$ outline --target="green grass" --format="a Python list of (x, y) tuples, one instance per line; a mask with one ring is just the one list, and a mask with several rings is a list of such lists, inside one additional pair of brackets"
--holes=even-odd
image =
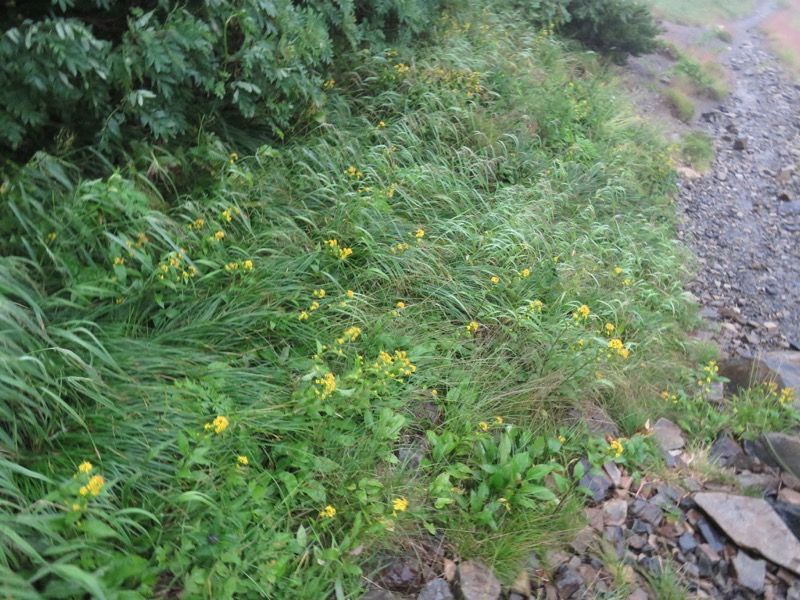
[(694, 116), (696, 108), (694, 102), (689, 95), (676, 87), (667, 89), (664, 93), (673, 115), (680, 120), (688, 123)]
[(680, 155), (682, 160), (695, 169), (700, 172), (706, 172), (710, 167), (715, 155), (713, 141), (708, 135), (703, 132), (696, 131), (685, 135), (680, 144)]
[(658, 17), (680, 24), (702, 26), (742, 18), (751, 13), (756, 5), (755, 0), (734, 0), (730, 1), (718, 0), (711, 0), (704, 2), (693, 2), (689, 0), (648, 0), (644, 3), (649, 6)]
[[(448, 547), (489, 562), (509, 576), (529, 550), (562, 539), (580, 504), (569, 462), (580, 453), (603, 461), (614, 452), (607, 443), (564, 428), (563, 417), (579, 401), (592, 400), (621, 415), (656, 411), (682, 357), (681, 340), (692, 313), (682, 293), (687, 253), (673, 239), (672, 173), (664, 144), (617, 100), (623, 96), (592, 56), (570, 53), (559, 40), (512, 26), (513, 17), (484, 16), (470, 27), (449, 25), (432, 47), (359, 56), (329, 91), (324, 121), (307, 135), (246, 155), (203, 132), (181, 156), (133, 157), (132, 166), (96, 180), (82, 180), (65, 157), (37, 156), (2, 184), (8, 216), (0, 226), (2, 323), (0, 416), (2, 501), (0, 516), (0, 593), (19, 598), (93, 597), (356, 598), (363, 567), (407, 538), (443, 533)], [(402, 436), (427, 438), (431, 450), (418, 470), (407, 469), (394, 458)], [(427, 402), (443, 413), (439, 424), (420, 417)], [(636, 454), (637, 442), (624, 440), (625, 452)]]

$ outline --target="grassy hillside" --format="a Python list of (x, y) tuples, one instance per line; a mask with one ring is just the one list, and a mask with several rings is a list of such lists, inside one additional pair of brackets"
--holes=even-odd
[[(690, 312), (680, 289), (688, 258), (673, 238), (672, 175), (666, 146), (635, 119), (594, 55), (570, 51), (557, 39), (487, 12), (466, 20), (444, 17), (430, 47), (365, 53), (329, 81), (320, 125), (284, 145), (264, 146), (250, 155), (199, 131), (196, 145), (177, 157), (156, 148), (146, 168), (120, 167), (109, 177), (81, 181), (65, 157), (39, 155), (2, 183), (2, 343), (0, 412), (2, 508), (0, 514), (0, 594), (7, 597), (190, 598), (357, 598), (361, 577), (404, 540), (439, 536), (459, 555), (483, 558), (507, 576), (526, 552), (552, 542), (577, 524), (576, 456), (641, 461), (641, 439), (591, 439), (564, 417), (585, 401), (603, 405), (631, 436), (675, 378)], [(196, 182), (183, 192), (176, 181)]]
[(710, 0), (702, 2), (694, 2), (690, 0), (645, 0), (645, 4), (649, 6), (655, 15), (666, 20), (681, 24), (699, 26), (717, 24), (721, 22), (735, 20), (745, 17), (751, 13), (757, 4), (756, 0)]

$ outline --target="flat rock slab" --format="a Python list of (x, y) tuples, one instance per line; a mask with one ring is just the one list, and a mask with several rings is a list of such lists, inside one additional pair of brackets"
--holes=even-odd
[(800, 543), (765, 499), (737, 496), (718, 492), (696, 493), (693, 499), (701, 509), (708, 514), (735, 543), (742, 548), (753, 550), (774, 563), (800, 575)]
[(681, 428), (671, 421), (664, 418), (660, 418), (653, 427), (653, 435), (663, 450), (669, 453), (681, 450), (685, 445), (685, 440)]
[(776, 432), (769, 432), (759, 437), (753, 445), (753, 449), (757, 457), (763, 462), (773, 467), (781, 469), (790, 473), (797, 478), (800, 478), (800, 436), (789, 435)]
[(456, 597), (460, 600), (499, 600), (502, 590), (501, 585), (489, 567), (477, 561), (467, 561), (458, 565), (456, 584), (454, 589)]
[(766, 574), (766, 562), (762, 560), (757, 560), (750, 558), (745, 552), (740, 551), (733, 560), (733, 565), (736, 571), (738, 583), (744, 587), (749, 589), (756, 593), (763, 593)]
[(453, 600), (454, 598), (448, 585), (443, 579), (437, 578), (427, 583), (418, 596), (416, 600)]

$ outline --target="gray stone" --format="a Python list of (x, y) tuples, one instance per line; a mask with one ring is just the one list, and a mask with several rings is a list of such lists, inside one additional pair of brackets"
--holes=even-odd
[[(694, 499), (702, 510), (708, 514), (734, 542), (742, 548), (753, 550), (774, 563), (800, 575), (800, 543), (773, 509), (764, 499), (738, 496), (717, 492), (696, 493)], [(776, 540), (782, 541), (777, 545)]]
[(569, 600), (578, 598), (584, 595), (586, 590), (584, 581), (580, 575), (573, 569), (566, 565), (562, 565), (557, 571), (554, 579), (558, 597), (562, 600)]
[(739, 551), (733, 560), (733, 565), (736, 571), (738, 583), (744, 587), (756, 593), (763, 593), (764, 587), (766, 572), (766, 562), (762, 560), (756, 560), (751, 558), (744, 551)]
[(662, 450), (669, 453), (683, 449), (685, 445), (685, 440), (682, 430), (676, 424), (669, 420), (661, 417), (655, 424), (652, 429), (653, 435)]
[(638, 588), (628, 596), (627, 600), (649, 600), (649, 596), (646, 591), (641, 588)]
[(780, 484), (780, 479), (774, 475), (766, 473), (754, 473), (746, 471), (735, 476), (742, 489), (747, 489), (759, 491), (763, 493), (770, 491), (776, 492)]
[(740, 136), (735, 138), (733, 145), (734, 150), (742, 151), (748, 149), (750, 142), (750, 136)]
[(678, 544), (682, 553), (686, 554), (694, 550), (698, 545), (696, 538), (689, 532), (685, 532), (678, 538)]
[(447, 583), (442, 578), (437, 578), (428, 582), (417, 597), (417, 600), (453, 600), (454, 597)]
[(730, 380), (725, 385), (725, 393), (726, 397), (741, 393), (743, 391), (767, 382), (776, 382), (780, 388), (784, 387), (784, 383), (779, 373), (771, 368), (767, 361), (744, 357), (722, 360), (719, 364), (719, 374)]
[(597, 504), (601, 503), (610, 496), (614, 488), (614, 484), (604, 473), (592, 470), (590, 463), (585, 459), (580, 460), (586, 472), (580, 480), (579, 485), (589, 490), (591, 499)]
[(633, 515), (644, 522), (649, 524), (654, 527), (658, 527), (661, 523), (663, 519), (663, 510), (656, 505), (646, 500), (639, 498), (634, 501), (631, 506), (630, 509)]
[(709, 457), (711, 461), (721, 466), (727, 466), (733, 458), (744, 454), (742, 449), (728, 434), (723, 434), (717, 438), (710, 448)]
[(767, 465), (784, 470), (800, 479), (800, 437), (776, 432), (769, 432), (759, 437), (753, 445), (753, 450), (756, 456)]
[(491, 569), (478, 561), (466, 561), (458, 566), (456, 581), (454, 587), (455, 597), (461, 600), (498, 600), (502, 590), (501, 585), (494, 575)]
[(618, 466), (612, 461), (607, 461), (609, 462), (604, 463), (603, 468), (606, 474), (613, 483), (615, 487), (619, 488), (621, 483), (622, 478), (622, 474)]
[(604, 521), (607, 526), (623, 526), (627, 517), (628, 506), (626, 500), (617, 499), (606, 502), (603, 508)]

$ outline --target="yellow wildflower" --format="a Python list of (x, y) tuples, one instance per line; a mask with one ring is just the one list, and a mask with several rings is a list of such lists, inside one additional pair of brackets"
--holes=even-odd
[(620, 350), (624, 348), (623, 344), (621, 340), (617, 338), (612, 338), (608, 343), (608, 347), (612, 349)]
[(253, 264), (252, 260), (245, 260), (243, 263), (243, 268), (245, 271), (249, 271), (253, 269)]
[(489, 425), (485, 422), (482, 421), (478, 423), (478, 427), (483, 431), (488, 431), (489, 427)]
[(307, 320), (309, 319), (309, 315), (308, 312), (304, 311), (303, 311), (299, 314), (298, 319), (298, 320), (303, 321)]
[(216, 241), (220, 241), (225, 238), (225, 232), (221, 230), (219, 230), (214, 234), (214, 239), (216, 239)]
[(615, 330), (615, 326), (614, 325), (610, 323), (606, 323), (604, 328), (606, 332), (611, 333)]
[(396, 303), (396, 307), (400, 309), (404, 309), (406, 306), (406, 304), (402, 301), (400, 301)]
[(323, 518), (333, 518), (337, 514), (337, 510), (332, 506), (328, 504), (321, 512), (320, 510), (319, 516)]
[(354, 296), (355, 295), (353, 291), (351, 290), (347, 290), (346, 293), (347, 298), (352, 299)]
[(212, 422), (204, 424), (204, 429), (208, 431), (213, 429), (216, 434), (220, 434), (228, 427), (229, 423), (228, 419), (222, 415), (218, 415)]
[(423, 229), (419, 229), (413, 234), (415, 238), (420, 239), (424, 237), (425, 236), (425, 232)]
[(81, 487), (79, 493), (84, 496), (88, 495), (95, 496), (99, 495), (105, 483), (105, 481), (103, 477), (99, 475), (96, 475), (91, 478), (86, 486)]
[(557, 437), (559, 438), (558, 439), (561, 444), (563, 444), (567, 441), (566, 440), (565, 436), (561, 435)]
[(521, 271), (518, 274), (520, 278), (526, 278), (530, 276), (530, 270), (527, 268), (526, 268)]
[(590, 312), (591, 312), (588, 306), (584, 304), (580, 306), (576, 314), (585, 319), (589, 316)]
[(73, 503), (71, 508), (73, 509), (71, 510), (76, 512), (81, 510), (81, 505), (77, 503)]
[(89, 462), (87, 461), (83, 461), (78, 467), (78, 471), (81, 473), (88, 473), (93, 469), (93, 465)]
[(348, 329), (344, 332), (344, 338), (350, 341), (354, 341), (360, 336), (362, 332), (361, 328), (355, 326)]
[(118, 257), (114, 259), (114, 265), (117, 266), (123, 265), (125, 264), (125, 260), (123, 258), (119, 257)]
[(503, 423), (504, 421), (505, 420), (501, 417), (499, 416), (495, 418), (495, 421), (498, 425)]
[(622, 273), (622, 269), (620, 267), (616, 267), (614, 270), (615, 274), (619, 275), (620, 274)]
[(314, 383), (322, 389), (316, 389), (315, 392), (322, 400), (328, 397), (335, 391), (337, 386), (335, 376), (329, 372), (322, 377), (314, 380)]
[(314, 311), (318, 309), (320, 306), (320, 304), (316, 301), (315, 301), (309, 306), (309, 310), (312, 311)]
[(467, 332), (472, 334), (473, 333), (477, 332), (479, 325), (476, 321), (471, 321), (466, 327)]
[(610, 442), (609, 449), (615, 454), (615, 458), (619, 458), (623, 453), (624, 449), (620, 441), (615, 439)]
[(57, 233), (53, 232), (50, 232), (49, 234), (48, 232), (47, 239), (50, 243), (51, 242), (56, 240), (58, 236)]
[(397, 512), (404, 512), (407, 510), (409, 503), (407, 499), (403, 497), (399, 497), (394, 499), (392, 504), (393, 508), (393, 514), (395, 517)]
[(242, 465), (247, 466), (249, 463), (247, 456), (243, 455), (239, 455), (237, 458), (238, 463)]
[(500, 278), (496, 276), (492, 276), (490, 279), (490, 280), (493, 284), (497, 284), (500, 282)]

